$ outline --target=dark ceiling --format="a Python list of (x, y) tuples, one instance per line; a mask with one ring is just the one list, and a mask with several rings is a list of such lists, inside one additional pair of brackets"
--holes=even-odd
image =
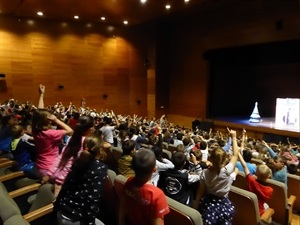
[[(74, 20), (74, 16), (78, 15), (80, 21), (91, 22), (97, 22), (95, 21), (111, 24), (122, 24), (124, 20), (128, 21), (129, 25), (133, 25), (165, 19), (183, 16), (193, 13), (201, 13), (202, 10), (216, 9), (220, 11), (225, 10), (237, 10), (240, 5), (246, 10), (254, 10), (259, 7), (264, 7), (280, 2), (285, 5), (288, 2), (299, 2), (296, 0), (190, 0), (187, 2), (184, 0), (148, 0), (143, 4), (138, 0), (0, 0), (0, 15), (5, 16), (11, 16), (20, 19), (24, 18), (29, 19), (33, 19), (39, 17), (36, 12), (41, 11), (45, 14), (41, 17), (45, 19), (53, 19), (63, 21)], [(164, 6), (170, 3), (171, 7), (168, 11)], [(103, 15), (107, 19), (104, 21), (100, 20)]]

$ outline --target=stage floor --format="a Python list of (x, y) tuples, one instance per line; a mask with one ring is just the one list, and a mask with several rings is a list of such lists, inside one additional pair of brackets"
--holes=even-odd
[(214, 119), (214, 121), (226, 121), (230, 123), (233, 123), (243, 125), (250, 127), (255, 127), (259, 128), (259, 127), (263, 128), (267, 128), (273, 130), (285, 131), (290, 132), (296, 132), (296, 133), (300, 132), (300, 128), (298, 124), (298, 126), (293, 124), (285, 125), (287, 124), (276, 124), (275, 121), (275, 117), (271, 118), (261, 118), (261, 120), (259, 123), (255, 123), (249, 122), (249, 118), (241, 118), (225, 117), (222, 117)]
[(216, 125), (220, 127), (224, 127), (228, 126), (229, 128), (236, 129), (240, 130), (244, 128), (247, 130), (256, 131), (261, 133), (265, 133), (283, 135), (289, 137), (294, 137), (299, 138), (300, 127), (292, 124), (287, 125), (285, 124), (279, 124), (279, 125), (275, 123), (275, 117), (271, 118), (261, 118), (260, 122), (259, 123), (255, 123), (249, 122), (249, 118), (226, 117), (225, 117), (218, 117), (220, 118), (215, 118), (213, 121), (214, 125)]

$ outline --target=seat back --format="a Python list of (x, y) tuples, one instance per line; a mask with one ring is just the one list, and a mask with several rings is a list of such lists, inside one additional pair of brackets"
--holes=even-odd
[(232, 185), (236, 187), (240, 188), (244, 190), (249, 190), (248, 187), (248, 186), (245, 174), (244, 172), (239, 171), (237, 175), (236, 176), (235, 182), (234, 180), (232, 184)]
[(178, 151), (178, 148), (173, 144), (169, 144), (168, 146), (168, 150), (173, 153), (174, 151)]
[[(170, 213), (168, 213), (165, 217), (165, 224), (168, 225), (180, 224), (189, 225), (202, 225), (202, 218), (200, 213), (196, 210), (183, 204), (176, 201), (170, 198), (166, 197), (167, 199), (168, 204), (170, 208)], [(114, 187), (118, 197), (120, 197), (122, 193), (124, 184), (126, 183), (127, 179), (125, 176), (121, 175), (117, 175), (114, 181)]]
[(4, 185), (0, 181), (0, 217), (2, 222), (5, 223), (7, 220), (16, 215), (21, 215), (21, 212), (19, 208), (13, 199), (9, 196), (7, 191)]
[(288, 196), (292, 195), (296, 196), (296, 199), (293, 206), (294, 206), (294, 210), (299, 213), (300, 213), (300, 175), (288, 174), (288, 178), (287, 182), (288, 188)]
[(235, 211), (232, 224), (235, 225), (255, 225), (260, 223), (260, 216), (258, 206), (258, 201), (257, 196), (253, 193), (235, 186), (231, 186), (229, 197), (230, 201), (231, 201), (235, 208)]
[(118, 161), (121, 156), (122, 156), (123, 150), (119, 147), (113, 147), (112, 150), (111, 155), (111, 159), (109, 164), (109, 168), (115, 172), (116, 173), (117, 173), (118, 167)]
[(185, 225), (203, 225), (203, 223), (201, 215), (198, 211), (192, 208), (177, 201), (166, 196), (168, 204), (170, 209), (170, 213), (167, 214), (164, 219), (166, 225), (182, 224)]
[(267, 182), (269, 186), (273, 188), (273, 193), (270, 199), (266, 202), (269, 206), (269, 207), (273, 208), (275, 212), (273, 216), (272, 217), (273, 221), (279, 223), (283, 225), (288, 225), (289, 215), (288, 207), (287, 202), (287, 188), (285, 184), (281, 182), (272, 179), (268, 179)]
[(114, 182), (116, 175), (115, 171), (108, 169), (107, 173), (108, 173), (106, 178), (105, 180), (102, 207), (104, 216), (103, 214), (101, 220), (102, 221), (106, 224), (110, 224), (108, 222), (115, 224), (117, 224), (117, 217), (116, 200), (117, 200), (115, 191), (114, 190)]
[(164, 158), (166, 158), (170, 160), (171, 160), (172, 156), (172, 152), (166, 149), (162, 149)]

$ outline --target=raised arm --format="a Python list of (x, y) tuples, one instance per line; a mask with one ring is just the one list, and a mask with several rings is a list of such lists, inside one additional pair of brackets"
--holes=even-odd
[(36, 107), (40, 108), (44, 108), (44, 100), (45, 86), (41, 84), (39, 86), (39, 95), (38, 106)]
[(230, 164), (231, 162), (235, 168), (235, 166), (238, 158), (239, 149), (237, 143), (236, 131), (235, 130), (231, 130), (228, 128), (227, 128), (229, 132), (232, 139), (232, 146), (233, 154), (230, 160)]
[(242, 154), (239, 152), (238, 157), (239, 155), (239, 159), (243, 167), (245, 175), (248, 176), (246, 175), (250, 174), (250, 172), (246, 164), (246, 163), (243, 158)]

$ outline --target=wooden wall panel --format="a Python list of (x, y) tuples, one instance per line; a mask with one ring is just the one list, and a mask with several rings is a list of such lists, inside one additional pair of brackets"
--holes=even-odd
[[(22, 102), (29, 100), (36, 104), (38, 100), (38, 87), (39, 83), (46, 85), (45, 104), (54, 104), (59, 101), (66, 105), (72, 102), (79, 107), (82, 98), (86, 98), (86, 105), (97, 110), (106, 109), (112, 109), (117, 113), (138, 113), (146, 117), (147, 111), (147, 70), (140, 64), (144, 61), (143, 48), (150, 48), (140, 35), (138, 38), (127, 34), (133, 32), (129, 29), (115, 28), (116, 35), (108, 34), (106, 27), (87, 29), (83, 23), (73, 23), (63, 24), (59, 22), (43, 21), (36, 21), (30, 25), (25, 20), (18, 21), (8, 18), (0, 18), (0, 72), (7, 75), (0, 83), (0, 103), (10, 98), (14, 98)], [(59, 89), (57, 85), (63, 85), (64, 89)], [(107, 99), (102, 98), (104, 94), (108, 95)], [(142, 104), (137, 104), (137, 100), (141, 100)], [(139, 44), (135, 44), (137, 38)]]

